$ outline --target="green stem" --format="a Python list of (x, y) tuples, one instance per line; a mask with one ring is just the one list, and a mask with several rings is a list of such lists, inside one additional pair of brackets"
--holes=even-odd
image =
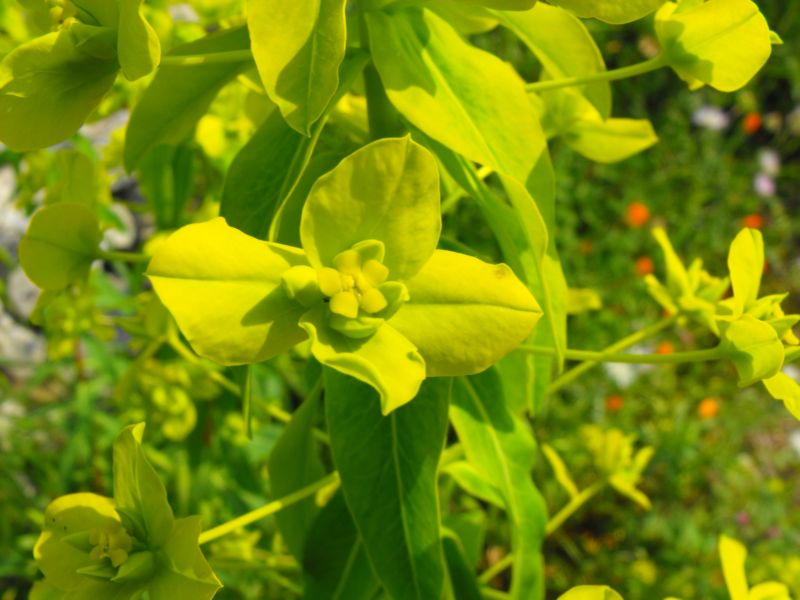
[(142, 253), (111, 251), (107, 251), (99, 250), (97, 257), (103, 260), (110, 261), (141, 263), (149, 262), (151, 257)]
[(334, 471), (322, 479), (277, 500), (272, 501), (261, 507), (201, 533), (199, 539), (199, 544), (205, 544), (276, 513), (313, 495), (320, 490), (331, 485), (339, 485), (339, 473)]
[(253, 57), (251, 49), (243, 50), (229, 51), (196, 55), (169, 55), (161, 57), (160, 66), (192, 66), (210, 64), (233, 63), (240, 63), (252, 61)]
[[(724, 349), (718, 346), (714, 348), (669, 354), (624, 354), (579, 350), (570, 349), (566, 350), (564, 356), (568, 360), (588, 361), (610, 363), (648, 364), (681, 364), (685, 363), (714, 361), (726, 358), (727, 354)], [(522, 345), (518, 349), (531, 354), (542, 356), (554, 357), (556, 352), (554, 348), (529, 345)]]
[(784, 360), (784, 364), (788, 364), (800, 359), (800, 347), (796, 347), (788, 348), (785, 352)]
[(596, 82), (621, 80), (648, 73), (667, 66), (667, 60), (662, 54), (654, 58), (629, 66), (584, 76), (541, 81), (527, 84), (525, 89), (529, 92), (539, 92), (567, 87), (578, 86)]
[[(652, 337), (671, 326), (677, 321), (677, 315), (665, 318), (626, 337), (605, 348), (603, 353), (614, 353), (619, 352)], [(596, 361), (586, 361), (565, 372), (551, 383), (547, 389), (547, 393), (551, 394), (559, 390), (579, 377), (584, 373), (600, 363)]]
[[(549, 520), (546, 526), (545, 535), (550, 536), (567, 520), (601, 490), (605, 487), (605, 482), (598, 482), (583, 490), (575, 496), (555, 515)], [(515, 557), (513, 553), (509, 553), (481, 574), (478, 579), (482, 583), (488, 583), (508, 568), (512, 567)]]

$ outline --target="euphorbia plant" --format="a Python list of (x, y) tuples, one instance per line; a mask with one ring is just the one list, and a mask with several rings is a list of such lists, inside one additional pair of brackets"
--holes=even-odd
[[(651, 502), (637, 487), (653, 451), (633, 452), (633, 439), (618, 430), (584, 429), (601, 479), (580, 492), (552, 447), (544, 451), (571, 499), (551, 517), (530, 474), (539, 452), (529, 423), (548, 396), (599, 362), (671, 363), (732, 360), (743, 386), (760, 380), (797, 415), (800, 388), (779, 369), (798, 355), (791, 329), (798, 319), (781, 313), (779, 296), (758, 297), (764, 250), (758, 233), (746, 230), (735, 239), (728, 261), (734, 297), (723, 300), (728, 280), (711, 277), (698, 261), (684, 268), (662, 230), (655, 230), (668, 264), (666, 285), (649, 276), (647, 288), (669, 315), (602, 352), (568, 349), (566, 340), (567, 286), (557, 251), (555, 185), (548, 144), (558, 138), (593, 161), (616, 162), (657, 143), (650, 121), (613, 116), (610, 82), (669, 67), (692, 88), (740, 89), (757, 74), (779, 41), (750, 0), (558, 0), (546, 4), (528, 0), (246, 0), (246, 10), (213, 33), (159, 55), (157, 38), (136, 1), (65, 0), (46, 24), (52, 30), (9, 53), (0, 67), (0, 139), (14, 150), (37, 149), (70, 137), (100, 102), (121, 71), (129, 81), (156, 71), (146, 87), (122, 89), (136, 98), (119, 160), (141, 180), (160, 230), (139, 254), (104, 249), (102, 207), (67, 195), (39, 209), (19, 246), (20, 263), (42, 293), (36, 315), (56, 303), (87, 296), (94, 261), (148, 263), (144, 273), (125, 270), (136, 288), (149, 282), (171, 317), (152, 299), (157, 325), (115, 321), (135, 338), (138, 355), (123, 383), (141, 376), (151, 358), (186, 360), (242, 402), (247, 423), (256, 366), (265, 362), (285, 371), (285, 356), (301, 359), (313, 383), (292, 385), (305, 398), (293, 414), (270, 413), (287, 422), (268, 459), (271, 503), (200, 534), (197, 521), (174, 520), (163, 487), (140, 449), (141, 428), (125, 429), (115, 445), (115, 499), (75, 494), (53, 501), (35, 554), (47, 581), (37, 593), (76, 599), (98, 591), (115, 598), (161, 598), (174, 593), (209, 599), (220, 586), (196, 547), (276, 513), (275, 552), (285, 551), (302, 573), (284, 587), (312, 598), (426, 600), (504, 595), (489, 587), (506, 568), (514, 567), (504, 589), (517, 600), (544, 598), (543, 540), (607, 484), (647, 509)], [(213, 162), (225, 178), (221, 189), (195, 187), (190, 135), (204, 120), (217, 93), (236, 80), (247, 92), (241, 119), (253, 127), (244, 147), (226, 146), (225, 134), (199, 142), (223, 147)], [(652, 14), (661, 53), (639, 63), (609, 70), (582, 17), (625, 24)], [(475, 534), (450, 517), (476, 498), (503, 511), (509, 525), (502, 537), (509, 554), (476, 577)], [(625, 354), (620, 351), (677, 322), (705, 327), (721, 339), (716, 347), (666, 355)], [(442, 235), (442, 197), (450, 208), (465, 195), (474, 203), (494, 238), (489, 261), (470, 242)], [(525, 81), (509, 63), (472, 43), (470, 36), (501, 26), (518, 38), (542, 66), (538, 81)], [(607, 587), (580, 586), (562, 597), (569, 600), (619, 597)], [(186, 209), (192, 191), (203, 190), (201, 211)], [(179, 337), (172, 318), (196, 354), (221, 366), (199, 360)], [(566, 360), (583, 363), (565, 371)]]

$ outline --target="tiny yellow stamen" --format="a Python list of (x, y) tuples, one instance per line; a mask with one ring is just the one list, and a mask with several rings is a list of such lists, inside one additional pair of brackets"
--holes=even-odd
[(335, 314), (337, 314), (347, 318), (355, 318), (358, 316), (359, 304), (358, 300), (354, 294), (350, 292), (340, 292), (331, 297), (330, 304), (330, 310)]
[(363, 266), (362, 271), (366, 278), (370, 281), (373, 286), (376, 286), (383, 282), (387, 279), (389, 272), (388, 268), (384, 265), (376, 260), (368, 260)]
[(371, 288), (364, 292), (360, 302), (361, 307), (368, 313), (373, 314), (382, 310), (388, 306), (388, 302), (383, 294), (377, 288)]

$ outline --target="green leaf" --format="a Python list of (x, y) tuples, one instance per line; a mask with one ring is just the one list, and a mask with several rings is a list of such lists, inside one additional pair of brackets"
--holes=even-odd
[(303, 554), (303, 571), (305, 578), (304, 600), (372, 600), (378, 586), (378, 582), (369, 563), (364, 545), (359, 536), (341, 492), (338, 492), (318, 514), (310, 529)]
[(526, 11), (532, 8), (537, 4), (536, 0), (460, 0), (465, 4), (471, 4), (499, 10), (518, 11)]
[(261, 79), (268, 94), (291, 126), (304, 135), (309, 135), (311, 126), (321, 115), (338, 87), (338, 69), (345, 56), (346, 40), (345, 10), (346, 0), (296, 0), (288, 3), (283, 0), (247, 0), (246, 7), (248, 26), (253, 42), (253, 53)]
[(553, 3), (572, 11), (582, 18), (593, 18), (613, 24), (623, 24), (640, 19), (653, 12), (666, 1), (664, 0), (554, 0)]
[[(496, 13), (501, 23), (516, 35), (534, 54), (549, 77), (558, 79), (585, 76), (606, 71), (604, 60), (592, 36), (582, 21), (566, 10), (543, 3), (538, 3), (534, 9), (526, 12)], [(609, 82), (595, 82), (574, 89), (588, 99), (604, 119), (611, 115), (611, 88)]]
[(84, 204), (62, 202), (39, 209), (34, 215), (25, 234), (19, 244), (18, 252), (20, 264), (31, 281), (44, 290), (58, 291), (70, 284), (87, 277), (93, 260), (97, 257), (102, 236), (97, 218), (94, 212)]
[(560, 596), (557, 600), (622, 600), (622, 596), (612, 589), (606, 586), (577, 586)]
[(553, 447), (544, 443), (541, 447), (542, 452), (553, 470), (555, 478), (568, 494), (572, 498), (578, 495), (579, 491), (570, 474), (568, 468)]
[(463, 446), (468, 460), (481, 476), (497, 488), (503, 497), (512, 533), (512, 546), (515, 558), (511, 592), (511, 598), (522, 600), (542, 596), (545, 591), (541, 550), (547, 519), (544, 501), (532, 481), (530, 473), (535, 458), (536, 446), (529, 429), (523, 420), (513, 415), (497, 399), (502, 397), (501, 381), (492, 369), (478, 376), (455, 379), (450, 414), (451, 421)]
[(721, 563), (726, 584), (731, 600), (749, 600), (749, 587), (747, 581), (745, 570), (745, 564), (747, 552), (744, 546), (736, 540), (722, 534), (719, 539), (719, 550)]
[(541, 310), (531, 294), (506, 265), (492, 265), (462, 254), (441, 250), (437, 250), (419, 273), (406, 284), (411, 298), (388, 322), (415, 345), (425, 360), (427, 376), (469, 375), (482, 371), (516, 348), (528, 335), (541, 316)]
[(144, 423), (126, 427), (117, 437), (114, 443), (114, 499), (117, 507), (121, 513), (134, 519), (137, 524), (142, 526), (149, 546), (157, 548), (162, 546), (170, 536), (174, 522), (173, 514), (167, 498), (164, 486), (155, 470), (144, 455), (141, 445)]
[(771, 377), (763, 379), (765, 387), (772, 397), (783, 402), (786, 408), (796, 419), (800, 421), (800, 386), (795, 380), (784, 373), (780, 372)]
[(325, 305), (319, 305), (302, 316), (300, 323), (311, 339), (311, 352), (320, 363), (368, 384), (379, 393), (382, 413), (387, 415), (415, 397), (426, 375), (424, 360), (410, 341), (388, 324), (381, 325), (373, 335), (365, 338), (351, 338), (334, 330), (326, 324)]
[(439, 502), (436, 483), (439, 458), (448, 428), (447, 409), (449, 380), (428, 380), (414, 401), (384, 417), (373, 389), (327, 368), (325, 374), (326, 408), (334, 462), (341, 476), (342, 489), (376, 574), (390, 597), (400, 600), (428, 600), (442, 597), (444, 570), (440, 536)]
[(62, 29), (21, 45), (5, 56), (0, 66), (0, 141), (18, 152), (43, 148), (59, 142), (74, 134), (94, 110), (115, 80), (118, 68), (116, 61), (94, 58), (74, 48), (69, 30)]
[(737, 313), (740, 314), (746, 310), (748, 306), (755, 302), (758, 297), (764, 266), (764, 246), (761, 232), (755, 229), (743, 229), (736, 237), (730, 247), (728, 258), (728, 265)]
[(384, 243), (385, 250), (384, 264), (389, 270), (389, 280), (404, 280), (413, 277), (430, 258), (436, 247), (441, 229), (440, 200), (438, 171), (435, 159), (425, 148), (405, 137), (379, 140), (364, 147), (343, 160), (334, 170), (317, 180), (312, 188), (302, 214), (301, 225), (301, 238), (311, 264), (316, 267), (332, 266), (334, 257), (359, 242), (373, 239)]
[(161, 56), (161, 49), (159, 39), (156, 33), (142, 15), (142, 0), (117, 0), (119, 11), (118, 40), (118, 60), (124, 76), (132, 82), (151, 73), (158, 66)]
[(784, 356), (784, 348), (773, 327), (746, 314), (730, 321), (722, 319), (719, 323), (721, 335), (721, 346), (736, 368), (739, 378), (738, 383), (740, 387), (745, 387), (759, 381), (773, 377), (779, 372), (783, 364)]
[(656, 32), (668, 63), (678, 75), (693, 87), (704, 84), (725, 92), (734, 91), (744, 86), (755, 76), (771, 55), (772, 45), (769, 25), (756, 4), (749, 0), (710, 0), (706, 2), (696, 2), (680, 6), (672, 2), (665, 4), (656, 15)]
[[(248, 59), (234, 62), (192, 64), (188, 65), (162, 65), (156, 75), (134, 108), (127, 127), (124, 156), (125, 167), (130, 171), (137, 167), (143, 158), (152, 148), (163, 143), (178, 144), (191, 134), (193, 129), (221, 89), (252, 64)], [(238, 27), (215, 33), (199, 40), (179, 46), (172, 50), (168, 56), (201, 55), (248, 49), (250, 44), (246, 27)]]
[(462, 0), (423, 0), (424, 6), (434, 11), (452, 25), (456, 30), (465, 35), (484, 33), (492, 30), (497, 27), (498, 22), (488, 9)]
[(466, 461), (456, 461), (443, 468), (442, 472), (452, 477), (455, 482), (465, 491), (471, 495), (500, 508), (504, 508), (505, 504), (497, 489), (491, 483), (487, 482), (475, 468), (471, 464)]
[(141, 193), (151, 206), (159, 229), (173, 229), (183, 222), (183, 209), (193, 193), (196, 173), (194, 162), (196, 147), (192, 144), (185, 141), (177, 145), (160, 144), (147, 153), (139, 164), (137, 178)]
[(288, 298), (281, 284), (281, 275), (292, 266), (308, 264), (302, 252), (290, 247), (260, 241), (228, 226), (221, 217), (204, 223), (182, 227), (157, 249), (146, 272), (159, 297), (175, 318), (181, 330), (197, 353), (216, 362), (227, 365), (260, 362), (281, 353), (307, 337), (297, 322), (307, 309)]
[(370, 35), (372, 56), (390, 100), (403, 116), (427, 135), (468, 158), (525, 182), (545, 147), (545, 141), (524, 88), (524, 82), (508, 64), (491, 54), (471, 46), (442, 18), (427, 10), (412, 8), (369, 12), (366, 16)]
[[(313, 393), (295, 413), (273, 448), (267, 463), (272, 498), (282, 498), (320, 479), (326, 474), (317, 452), (317, 445), (312, 434), (319, 401), (319, 393)], [(314, 498), (310, 497), (284, 509), (276, 514), (276, 521), (286, 545), (296, 558), (302, 559), (306, 536), (318, 509)]]
[(444, 552), (454, 596), (457, 600), (482, 600), (482, 596), (477, 579), (473, 570), (469, 565), (466, 559), (464, 550), (459, 539), (453, 532), (445, 530), (442, 541)]
[(80, 586), (86, 579), (76, 571), (94, 563), (89, 554), (90, 546), (82, 549), (64, 539), (83, 533), (88, 537), (93, 530), (111, 528), (120, 524), (120, 518), (111, 499), (88, 493), (78, 493), (60, 497), (52, 501), (45, 509), (42, 532), (35, 545), (33, 554), (39, 567), (49, 582), (62, 590), (69, 590)]
[(201, 529), (200, 517), (194, 516), (175, 520), (168, 539), (164, 545), (164, 552), (171, 562), (170, 569), (162, 569), (149, 586), (150, 600), (173, 600), (177, 598), (190, 598), (200, 600), (210, 600), (222, 586), (199, 548), (199, 537)]

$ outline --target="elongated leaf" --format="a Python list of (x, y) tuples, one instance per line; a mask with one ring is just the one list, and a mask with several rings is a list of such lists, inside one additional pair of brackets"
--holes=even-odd
[(764, 267), (764, 247), (762, 234), (757, 229), (743, 229), (736, 237), (730, 247), (728, 258), (728, 266), (737, 310), (739, 314), (757, 299)]
[(369, 563), (364, 545), (360, 537), (340, 490), (319, 513), (311, 526), (305, 547), (303, 561), (305, 579), (306, 583), (303, 598), (307, 600), (372, 600), (379, 583)]
[(253, 53), (261, 79), (269, 96), (277, 105), (289, 124), (302, 134), (309, 135), (311, 126), (321, 115), (338, 86), (338, 69), (345, 55), (346, 37), (345, 10), (346, 0), (247, 0), (246, 7), (248, 26), (253, 42)]
[(515, 555), (511, 597), (519, 600), (543, 597), (544, 585), (541, 549), (547, 518), (544, 502), (529, 475), (535, 458), (536, 445), (524, 422), (511, 414), (497, 398), (502, 397), (501, 385), (496, 372), (490, 370), (478, 376), (457, 379), (454, 384), (450, 416), (469, 461), (478, 472), (500, 490), (511, 526), (513, 551)]
[(443, 548), (453, 590), (454, 598), (461, 600), (482, 600), (482, 596), (473, 570), (469, 565), (466, 559), (464, 550), (459, 539), (453, 532), (445, 531), (443, 538)]
[[(306, 137), (290, 127), (276, 110), (267, 117), (254, 135), (236, 156), (226, 175), (220, 210), (220, 215), (226, 218), (229, 224), (257, 238), (266, 239), (268, 232), (275, 230), (270, 240), (299, 246), (299, 211), (286, 218), (290, 222), (284, 223), (284, 206), (294, 193), (300, 179), (306, 171), (316, 140), (316, 136), (325, 124), (321, 121), (315, 125), (312, 137)], [(342, 66), (340, 88), (327, 107), (322, 119), (351, 86), (365, 64), (367, 55), (363, 52), (349, 55)], [(294, 199), (304, 202), (311, 184), (324, 172), (317, 171), (315, 177), (302, 186), (304, 193)]]
[(161, 57), (161, 49), (159, 39), (156, 33), (142, 15), (142, 0), (118, 0), (117, 4), (119, 8), (118, 43), (118, 59), (123, 73), (127, 79), (133, 81), (151, 73), (157, 66)]
[[(545, 141), (525, 92), (523, 81), (509, 65), (491, 54), (471, 46), (445, 21), (433, 12), (416, 8), (397, 10), (388, 8), (384, 11), (372, 11), (367, 14), (373, 58), (390, 100), (407, 119), (427, 135), (468, 158), (526, 182), (545, 146)], [(491, 86), (483, 85), (487, 80), (492, 82)]]
[(485, 480), (471, 464), (465, 461), (456, 461), (446, 466), (442, 471), (449, 475), (455, 480), (457, 484), (471, 495), (503, 509), (504, 505), (504, 501), (494, 486)]
[(745, 564), (747, 553), (745, 546), (735, 539), (722, 535), (719, 540), (719, 552), (724, 576), (728, 591), (732, 600), (747, 600), (749, 597), (749, 588), (745, 571)]
[[(160, 144), (177, 144), (190, 135), (193, 129), (223, 86), (252, 64), (248, 59), (242, 61), (183, 65), (166, 65), (162, 66), (133, 111), (127, 128), (124, 157), (125, 167), (130, 171), (137, 167), (141, 160), (151, 149)], [(246, 28), (239, 27), (218, 32), (202, 39), (175, 48), (169, 56), (201, 55), (249, 49), (249, 40)]]
[[(583, 76), (605, 71), (605, 63), (593, 37), (582, 22), (567, 10), (539, 2), (534, 9), (526, 12), (495, 12), (501, 23), (519, 37), (534, 54), (541, 63), (544, 69), (551, 78), (562, 78)], [(609, 82), (596, 82), (575, 89), (589, 100), (603, 117), (607, 118), (611, 113), (611, 88)]]
[(369, 387), (327, 368), (325, 374), (326, 408), (334, 462), (340, 474), (345, 497), (374, 569), (389, 596), (397, 600), (428, 600), (441, 597), (444, 579), (443, 557), (440, 542), (440, 517), (436, 482), (438, 462), (447, 430), (447, 406), (449, 381), (432, 379), (426, 382), (415, 400), (386, 417), (382, 416), (376, 393)]
[(35, 39), (18, 47), (7, 55), (0, 64), (0, 141), (19, 152), (46, 147), (61, 141), (74, 134), (95, 109), (114, 82), (118, 70), (117, 61), (91, 57), (75, 48), (68, 30), (64, 29)]
[[(269, 472), (271, 493), (274, 498), (283, 497), (321, 479), (325, 472), (317, 452), (313, 431), (320, 395), (311, 395), (294, 414), (292, 419), (273, 448), (267, 464)], [(306, 535), (318, 510), (314, 498), (310, 497), (279, 512), (276, 516), (276, 522), (289, 549), (298, 559), (302, 559)]]
[(637, 20), (653, 12), (666, 1), (664, 0), (554, 0), (553, 3), (573, 11), (582, 18), (595, 18), (613, 24), (622, 24)]
[(550, 464), (556, 478), (559, 483), (567, 492), (571, 498), (577, 496), (579, 491), (570, 474), (568, 468), (556, 451), (551, 446), (544, 444), (541, 449), (545, 457)]
[(20, 242), (18, 250), (20, 263), (27, 276), (41, 289), (57, 291), (87, 276), (93, 260), (97, 257), (102, 236), (95, 212), (83, 204), (61, 202), (38, 210), (34, 215), (25, 234)]
[(190, 225), (179, 230), (158, 248), (149, 265), (147, 273), (159, 297), (175, 318), (180, 328), (198, 354), (222, 364), (239, 364), (259, 362), (284, 351), (304, 339), (306, 335), (297, 323), (306, 308), (288, 298), (281, 285), (281, 275), (292, 266), (307, 264), (302, 251), (289, 247), (260, 241), (228, 226), (221, 217), (205, 223)]

